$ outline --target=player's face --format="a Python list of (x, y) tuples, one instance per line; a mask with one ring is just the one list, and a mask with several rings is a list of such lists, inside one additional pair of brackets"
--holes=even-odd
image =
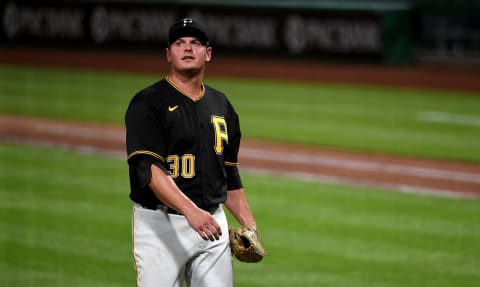
[(202, 69), (205, 65), (205, 63), (210, 61), (211, 57), (211, 48), (204, 45), (202, 43), (198, 38), (194, 37), (182, 37), (173, 42), (167, 50), (167, 59), (172, 65), (176, 70), (183, 71), (187, 71), (198, 70)]

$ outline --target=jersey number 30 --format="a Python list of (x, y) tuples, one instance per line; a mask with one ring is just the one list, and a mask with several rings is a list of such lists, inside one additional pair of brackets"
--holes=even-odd
[(170, 155), (165, 159), (169, 165), (169, 172), (172, 178), (176, 178), (181, 175), (184, 178), (193, 178), (195, 175), (195, 156), (191, 154), (186, 154), (180, 157), (177, 155)]

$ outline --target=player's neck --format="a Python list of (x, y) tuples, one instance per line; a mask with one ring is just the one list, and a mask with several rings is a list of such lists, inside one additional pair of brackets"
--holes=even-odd
[(197, 100), (202, 94), (203, 90), (202, 85), (203, 85), (202, 80), (203, 78), (200, 74), (194, 77), (190, 77), (177, 73), (170, 73), (167, 77), (169, 81), (173, 83), (181, 92), (193, 100)]

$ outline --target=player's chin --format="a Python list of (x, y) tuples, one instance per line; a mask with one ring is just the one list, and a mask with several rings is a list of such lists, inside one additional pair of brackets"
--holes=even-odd
[(198, 64), (183, 64), (185, 65), (180, 65), (178, 68), (178, 70), (185, 72), (191, 73), (200, 72), (202, 70), (203, 66)]
[(180, 65), (186, 68), (199, 68), (204, 65), (204, 62), (200, 61), (201, 60), (185, 59), (187, 60), (182, 60), (180, 63)]

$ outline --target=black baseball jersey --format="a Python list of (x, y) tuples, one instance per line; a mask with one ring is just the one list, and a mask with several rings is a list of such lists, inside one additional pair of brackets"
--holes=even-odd
[(151, 176), (150, 168), (151, 164), (155, 164), (171, 175), (178, 186), (197, 206), (206, 210), (225, 201), (227, 190), (237, 189), (242, 187), (237, 165), (237, 159), (241, 136), (238, 115), (224, 94), (206, 85), (202, 85), (202, 94), (198, 99), (193, 100), (187, 96), (167, 78), (160, 81), (142, 90), (134, 96), (129, 105), (125, 116), (126, 128), (126, 143), (128, 156), (130, 183), (131, 190), (130, 197), (133, 201), (146, 206), (155, 206), (161, 203), (148, 186)]

